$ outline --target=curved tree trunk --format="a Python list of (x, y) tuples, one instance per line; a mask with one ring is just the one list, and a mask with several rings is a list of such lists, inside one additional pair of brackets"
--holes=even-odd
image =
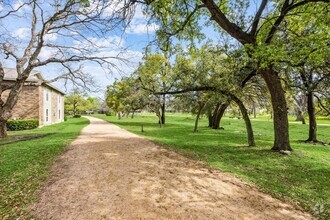
[(1, 89), (0, 98), (1, 103), (0, 110), (0, 138), (4, 138), (8, 136), (7, 132), (7, 128), (6, 124), (8, 120), (12, 115), (12, 111), (18, 100), (18, 98), (22, 90), (24, 84), (23, 84), (27, 77), (22, 77), (19, 82), (18, 80), (15, 84), (11, 89), (7, 98), (5, 102), (2, 100), (1, 95), (3, 91), (0, 84), (0, 91)]
[(310, 141), (317, 142), (317, 124), (315, 114), (315, 108), (313, 100), (313, 92), (308, 92), (307, 97), (307, 106), (309, 118), (309, 136), (307, 140), (305, 141)]
[(197, 132), (198, 130), (198, 124), (200, 115), (205, 105), (204, 103), (200, 105), (199, 106), (198, 113), (197, 113), (195, 121), (194, 132)]
[(255, 146), (254, 135), (250, 119), (249, 118), (248, 112), (242, 101), (240, 99), (233, 95), (230, 95), (233, 101), (237, 102), (236, 103), (239, 107), (242, 114), (242, 116), (244, 120), (246, 127), (248, 138), (248, 145), (251, 146)]
[(229, 104), (225, 103), (224, 103), (220, 104), (220, 105), (215, 116), (214, 124), (213, 125), (213, 129), (219, 129), (221, 120), (223, 116), (225, 111)]
[(208, 118), (208, 127), (210, 127), (210, 129), (213, 125), (213, 118), (211, 110), (208, 110), (207, 114)]
[(222, 103), (217, 103), (212, 115), (212, 126), (211, 126), (214, 130), (214, 127), (216, 123), (216, 116), (219, 108), (221, 104)]
[(266, 83), (270, 93), (273, 110), (274, 132), (274, 144), (272, 150), (275, 151), (280, 151), (282, 150), (287, 151), (291, 151), (292, 149), (290, 145), (289, 136), (289, 128), (287, 110), (287, 105), (285, 96), (285, 92), (282, 87), (280, 79), (277, 72), (271, 69), (267, 69), (262, 72), (262, 76)]

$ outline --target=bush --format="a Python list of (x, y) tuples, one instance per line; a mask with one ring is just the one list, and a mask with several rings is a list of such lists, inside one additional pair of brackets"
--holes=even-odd
[(106, 112), (105, 115), (107, 116), (111, 116), (112, 114), (110, 110)]
[(26, 120), (8, 120), (7, 123), (7, 130), (10, 131), (26, 130), (31, 129), (37, 128), (39, 125), (39, 120), (37, 119), (28, 119)]
[(64, 117), (64, 121), (67, 121), (67, 116), (65, 115)]
[(81, 118), (81, 115), (74, 115), (73, 118)]

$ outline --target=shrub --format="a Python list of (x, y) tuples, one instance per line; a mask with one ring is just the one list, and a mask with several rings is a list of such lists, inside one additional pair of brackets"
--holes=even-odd
[(107, 116), (111, 116), (112, 114), (110, 110), (106, 112), (105, 115)]
[(82, 116), (80, 115), (74, 115), (73, 118), (80, 118)]
[(64, 121), (67, 121), (67, 116), (65, 115), (64, 117)]
[(28, 119), (26, 120), (8, 120), (7, 123), (7, 130), (10, 131), (26, 130), (31, 129), (37, 128), (39, 125), (39, 120), (37, 119)]

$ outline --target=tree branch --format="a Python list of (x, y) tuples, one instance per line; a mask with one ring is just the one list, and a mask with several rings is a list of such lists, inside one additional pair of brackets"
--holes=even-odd
[(222, 28), (229, 34), (243, 44), (254, 44), (255, 40), (253, 36), (243, 31), (240, 27), (233, 23), (228, 20), (228, 19), (213, 0), (202, 0), (202, 1), (211, 14), (211, 19), (215, 21)]
[(255, 36), (257, 32), (258, 25), (260, 21), (261, 16), (268, 2), (268, 0), (262, 0), (262, 1), (256, 14), (254, 20), (252, 24), (252, 28), (250, 34), (255, 37)]

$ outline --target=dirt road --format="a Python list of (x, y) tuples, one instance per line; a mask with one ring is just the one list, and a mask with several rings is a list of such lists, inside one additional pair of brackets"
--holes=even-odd
[(188, 159), (174, 152), (165, 149), (147, 140), (111, 124), (99, 119), (88, 117), (91, 122), (82, 132), (80, 136), (75, 140), (52, 168), (52, 174), (47, 185), (40, 193), (40, 201), (34, 207), (36, 217), (42, 219), (75, 219), (79, 220), (88, 219), (228, 219), (311, 219), (310, 215), (302, 212), (292, 205), (281, 202), (261, 192), (232, 176), (213, 169), (209, 169), (201, 163)]

